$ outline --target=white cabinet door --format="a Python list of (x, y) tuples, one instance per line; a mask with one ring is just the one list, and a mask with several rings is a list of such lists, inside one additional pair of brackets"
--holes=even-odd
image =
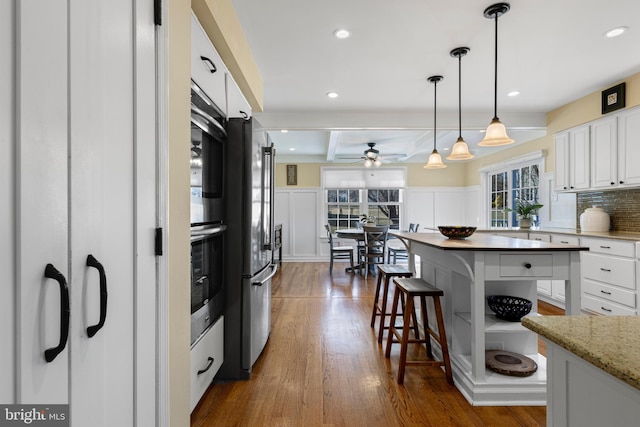
[(640, 185), (640, 162), (638, 162), (640, 155), (640, 108), (633, 108), (619, 114), (618, 128), (619, 146), (619, 169), (618, 184), (622, 186), (636, 186)]
[(226, 97), (225, 80), (226, 68), (217, 52), (213, 46), (208, 36), (192, 12), (191, 21), (191, 72), (192, 78), (196, 83), (216, 105), (221, 112), (226, 115)]
[(15, 152), (15, 114), (13, 100), (15, 64), (13, 60), (15, 21), (15, 15), (13, 2), (3, 0), (0, 4), (0, 55), (3, 59), (0, 63), (0, 75), (6, 78), (0, 79), (0, 237), (0, 269), (6, 278), (10, 278), (3, 288), (3, 297), (0, 301), (0, 340), (3, 344), (0, 348), (0, 402), (7, 404), (15, 404), (15, 399), (13, 383), (16, 366), (14, 340), (16, 323), (15, 318), (15, 309), (16, 287), (11, 281), (15, 277), (15, 257), (13, 235), (16, 226), (14, 212), (15, 200), (13, 196), (15, 185), (14, 168), (13, 163)]
[(596, 121), (591, 124), (591, 188), (609, 188), (617, 185), (618, 163), (617, 116), (612, 116)]
[(590, 143), (589, 136), (590, 132), (589, 126), (581, 126), (570, 131), (569, 137), (570, 145), (570, 160), (569, 164), (570, 174), (570, 189), (573, 190), (585, 189), (589, 188), (590, 182), (589, 176), (590, 158)]
[(251, 108), (248, 102), (245, 98), (240, 89), (230, 74), (226, 73), (226, 93), (227, 107), (226, 109), (228, 118), (239, 118), (243, 117), (247, 118), (252, 116)]
[(589, 140), (589, 125), (583, 125), (555, 135), (554, 139), (556, 155), (555, 186), (555, 191), (574, 191), (589, 188), (590, 183), (589, 176), (590, 163)]
[[(71, 358), (70, 389), (74, 426), (132, 426), (134, 422), (134, 289), (134, 200), (134, 138), (133, 69), (133, 11), (129, 0), (109, 1), (84, 0), (76, 2), (70, 10), (70, 76), (70, 119), (71, 123), (70, 154), (71, 159), (70, 178), (71, 235), (72, 323), (70, 337)], [(108, 297), (101, 295), (101, 280), (98, 266), (87, 266), (88, 255), (93, 256), (103, 267)], [(101, 314), (105, 317), (103, 326), (92, 336), (89, 332), (100, 327)], [(101, 308), (101, 298), (107, 303)], [(91, 95), (87, 106), (87, 94)]]
[(16, 120), (16, 181), (18, 185), (16, 197), (16, 247), (17, 275), (19, 294), (17, 306), (17, 359), (21, 361), (17, 374), (17, 390), (16, 403), (67, 404), (68, 398), (69, 345), (63, 340), (64, 348), (49, 363), (45, 359), (45, 349), (63, 347), (59, 345), (64, 335), (62, 320), (68, 316), (61, 308), (62, 285), (54, 279), (44, 278), (45, 268), (50, 263), (68, 280), (68, 205), (67, 180), (68, 160), (67, 155), (68, 129), (67, 8), (66, 1), (24, 0), (16, 2), (16, 62)]
[(569, 144), (569, 132), (562, 132), (554, 136), (555, 152), (555, 185), (554, 189), (557, 191), (564, 191), (569, 190)]

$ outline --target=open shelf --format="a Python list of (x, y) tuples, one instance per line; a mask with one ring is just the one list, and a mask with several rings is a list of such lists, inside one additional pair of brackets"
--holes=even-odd
[[(519, 322), (510, 322), (499, 319), (493, 314), (487, 314), (485, 317), (485, 332), (533, 332), (526, 328)], [(456, 312), (456, 316), (464, 321), (471, 326), (471, 312)], [(527, 315), (533, 315), (538, 316), (539, 314), (535, 312), (532, 312)]]
[[(522, 383), (545, 385), (547, 380), (546, 365), (546, 357), (540, 354), (527, 354), (525, 355), (535, 361), (538, 367), (536, 372), (529, 376), (524, 377), (512, 376), (500, 374), (489, 369), (485, 369), (485, 379), (487, 384), (503, 384), (507, 383), (520, 384), (524, 384)], [(455, 356), (456, 360), (461, 366), (464, 372), (471, 372), (471, 356), (459, 354)]]

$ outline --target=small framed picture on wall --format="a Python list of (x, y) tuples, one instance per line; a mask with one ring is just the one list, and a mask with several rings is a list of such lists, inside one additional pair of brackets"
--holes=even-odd
[(287, 183), (287, 185), (297, 185), (297, 165), (286, 165)]
[(624, 82), (603, 91), (602, 92), (602, 114), (606, 114), (611, 112), (625, 107), (625, 84)]

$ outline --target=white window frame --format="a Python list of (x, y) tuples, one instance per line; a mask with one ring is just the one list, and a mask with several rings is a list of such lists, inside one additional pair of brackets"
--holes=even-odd
[[(480, 169), (481, 177), (481, 199), (482, 207), (480, 224), (484, 224), (484, 227), (491, 228), (491, 218), (490, 214), (491, 210), (491, 175), (502, 172), (507, 172), (508, 182), (511, 183), (511, 171), (517, 169), (537, 163), (539, 166), (539, 183), (538, 190), (540, 195), (542, 190), (542, 177), (546, 169), (545, 162), (546, 150), (540, 150), (500, 162), (492, 164)], [(509, 191), (513, 190), (510, 186)]]

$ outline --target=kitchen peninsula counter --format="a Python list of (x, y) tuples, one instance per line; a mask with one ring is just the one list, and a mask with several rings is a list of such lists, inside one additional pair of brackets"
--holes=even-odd
[(528, 316), (521, 321), (524, 326), (539, 334), (547, 342), (548, 372), (548, 392), (547, 425), (574, 425), (583, 427), (609, 425), (636, 425), (640, 416), (640, 360), (638, 356), (640, 349), (640, 318), (632, 316)]
[(478, 228), (476, 231), (476, 235), (482, 235), (494, 233), (509, 232), (519, 232), (533, 234), (557, 234), (581, 237), (594, 237), (618, 240), (640, 241), (640, 232), (622, 231), (592, 232), (587, 232), (579, 231), (576, 229), (562, 228), (544, 227), (532, 229), (521, 229), (517, 227), (512, 228)]
[[(486, 295), (512, 295), (532, 300), (532, 313), (537, 312), (537, 279), (565, 280), (566, 314), (580, 314), (580, 253), (587, 247), (540, 242), (479, 233), (463, 240), (453, 240), (436, 233), (411, 233), (391, 231), (390, 234), (403, 241), (408, 248), (410, 266), (415, 266), (415, 256), (420, 256), (420, 270), (415, 274), (444, 291), (443, 308), (455, 384), (472, 405), (546, 405), (546, 359), (538, 354), (537, 335), (517, 322), (508, 322), (497, 319), (486, 303)], [(533, 359), (538, 365), (537, 371), (529, 377), (517, 377), (498, 374), (485, 368), (485, 350), (497, 349), (519, 353)]]

